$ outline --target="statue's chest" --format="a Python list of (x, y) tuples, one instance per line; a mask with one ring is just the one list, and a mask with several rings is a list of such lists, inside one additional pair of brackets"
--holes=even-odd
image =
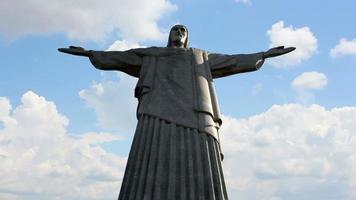
[(156, 76), (157, 75), (161, 78), (166, 79), (173, 82), (178, 83), (182, 81), (187, 81), (189, 82), (194, 72), (193, 66), (194, 68), (195, 64), (195, 63), (193, 59), (193, 54), (189, 51), (190, 52), (186, 52), (174, 55), (159, 57), (157, 60)]

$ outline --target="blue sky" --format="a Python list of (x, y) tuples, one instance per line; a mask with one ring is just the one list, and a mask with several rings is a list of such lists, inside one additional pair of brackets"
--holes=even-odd
[(156, 0), (110, 0), (105, 4), (95, 0), (62, 1), (56, 0), (50, 1), (39, 0), (11, 1), (5, 0), (0, 3), (0, 53), (1, 57), (0, 88), (0, 176), (0, 199), (115, 199), (119, 189), (136, 122), (134, 114), (137, 101), (133, 97), (135, 79), (121, 73), (98, 71), (84, 58), (61, 54), (55, 49), (72, 45), (98, 50), (122, 50), (142, 46), (166, 46), (167, 31), (176, 23), (185, 24), (189, 30), (190, 46), (214, 52), (231, 54), (260, 52), (277, 45), (296, 46), (297, 50), (289, 55), (268, 60), (258, 72), (242, 74), (215, 80), (224, 122), (221, 132), (223, 148), (226, 156), (224, 166), (230, 199), (306, 199), (346, 199), (356, 199), (356, 95), (353, 91), (356, 84), (356, 29), (354, 25), (356, 2), (350, 0), (340, 1), (272, 1), (250, 0), (202, 1), (184, 0), (178, 1)]

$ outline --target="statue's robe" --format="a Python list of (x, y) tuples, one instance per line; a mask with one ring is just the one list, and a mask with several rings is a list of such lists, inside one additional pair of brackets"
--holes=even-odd
[(153, 47), (111, 52), (92, 51), (91, 62), (96, 68), (104, 70), (118, 70), (139, 78), (135, 90), (135, 96), (139, 101), (137, 111), (138, 123), (133, 143), (131, 149), (120, 194), (119, 200), (168, 200), (227, 199), (226, 190), (221, 165), (221, 154), (218, 131), (222, 123), (216, 94), (214, 86), (213, 79), (239, 73), (254, 71), (260, 68), (263, 63), (262, 53), (231, 55), (213, 54), (200, 49), (188, 48), (164, 48)]

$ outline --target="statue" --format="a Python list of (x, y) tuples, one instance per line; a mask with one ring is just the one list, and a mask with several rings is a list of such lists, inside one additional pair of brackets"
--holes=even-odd
[(219, 78), (239, 73), (255, 71), (262, 66), (264, 59), (281, 55), (294, 51), (294, 47), (284, 48), (283, 46), (269, 49), (268, 51), (251, 54), (228, 55), (211, 53), (200, 49), (188, 48), (188, 29), (182, 25), (174, 25), (170, 32), (167, 47), (161, 47), (139, 48), (126, 51), (114, 51), (110, 52), (86, 50), (80, 47), (60, 48), (59, 51), (70, 54), (88, 57), (95, 67), (102, 70), (118, 70), (138, 78), (134, 96), (138, 98), (137, 116), (138, 122), (128, 160), (118, 200), (206, 200), (210, 199), (223, 200), (228, 200), (221, 163), (223, 156), (220, 146), (218, 130), (222, 123), (213, 81), (214, 78)]

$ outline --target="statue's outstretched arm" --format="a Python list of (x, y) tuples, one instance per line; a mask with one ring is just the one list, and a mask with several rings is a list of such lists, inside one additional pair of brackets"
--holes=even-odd
[(86, 50), (81, 47), (70, 46), (69, 48), (59, 48), (58, 50), (61, 52), (73, 55), (82, 56), (88, 57), (93, 65), (98, 69), (105, 70), (116, 70), (124, 72), (132, 76), (137, 77), (139, 76), (140, 69), (142, 64), (142, 58), (136, 54), (130, 51), (100, 51)]
[(210, 67), (213, 79), (214, 78), (218, 78), (233, 75), (233, 74), (249, 72), (258, 70), (262, 65), (264, 62), (264, 52), (258, 52), (260, 53), (246, 54), (229, 55), (223, 54), (210, 54), (208, 57)]
[(282, 55), (290, 52), (295, 50), (295, 47), (284, 48), (284, 46), (280, 46), (278, 47), (272, 48), (265, 52), (262, 52), (250, 54), (239, 54), (235, 55), (217, 54), (209, 54), (208, 57), (210, 67), (213, 78), (218, 78), (227, 76), (239, 73), (249, 72), (258, 70), (263, 64), (265, 59)]

